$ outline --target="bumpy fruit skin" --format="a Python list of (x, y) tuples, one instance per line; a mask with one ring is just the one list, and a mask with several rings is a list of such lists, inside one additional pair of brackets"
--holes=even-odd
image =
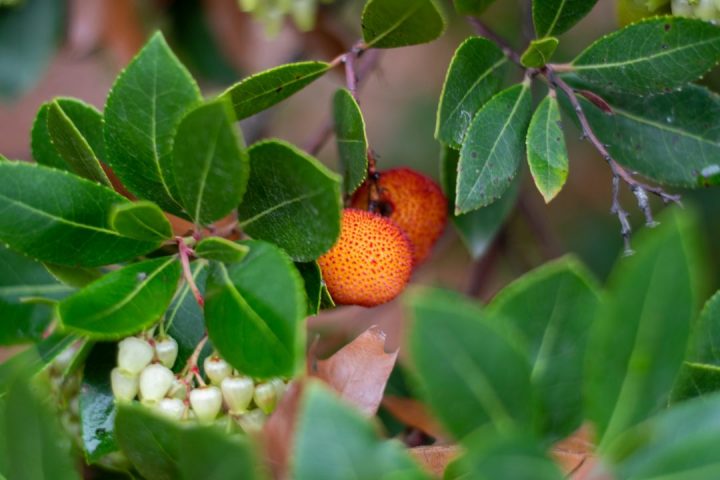
[(344, 209), (342, 217), (340, 237), (335, 245), (324, 255), (318, 259), (324, 280), (332, 297), (337, 304), (372, 307), (390, 301), (402, 292), (409, 280), (412, 270), (412, 249), (405, 233), (392, 221), (379, 215), (356, 209)]
[[(438, 184), (429, 178), (409, 168), (396, 168), (381, 173), (378, 182), (380, 198), (379, 212), (394, 221), (407, 235), (413, 247), (413, 260), (415, 265), (422, 263), (429, 255), (432, 248), (442, 233), (447, 223), (447, 200)], [(370, 190), (369, 183), (365, 182), (355, 193), (352, 198), (351, 207), (366, 210), (368, 209)]]

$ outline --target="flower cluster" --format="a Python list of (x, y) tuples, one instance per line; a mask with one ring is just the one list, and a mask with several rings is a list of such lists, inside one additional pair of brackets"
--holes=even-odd
[(714, 22), (720, 19), (720, 0), (672, 0), (672, 13), (675, 15), (684, 16), (692, 18), (697, 18), (708, 21), (712, 21)]
[(178, 355), (178, 344), (172, 337), (164, 336), (158, 339), (147, 339), (136, 337), (129, 337), (119, 342), (117, 364), (111, 373), (112, 390), (117, 401), (130, 402), (138, 398), (142, 404), (174, 420), (188, 420), (207, 423), (230, 419), (246, 432), (258, 431), (264, 423), (266, 416), (272, 412), (288, 386), (282, 379), (275, 379), (258, 383), (234, 370), (226, 361), (216, 354), (208, 356), (203, 363), (205, 378), (201, 375), (198, 367), (191, 362), (182, 373), (176, 375), (172, 370)]

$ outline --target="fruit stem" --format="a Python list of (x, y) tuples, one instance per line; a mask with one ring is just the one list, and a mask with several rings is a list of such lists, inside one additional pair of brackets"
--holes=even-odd
[(183, 237), (177, 236), (176, 239), (184, 277), (190, 288), (200, 308), (204, 308), (204, 299), (195, 282), (190, 266), (190, 261), (189, 263), (190, 256), (194, 256), (194, 251), (188, 246)]
[(197, 378), (202, 387), (205, 385), (199, 373), (198, 362), (199, 356), (208, 340), (208, 335), (206, 331), (191, 355), (188, 359), (185, 367), (182, 372), (185, 376), (185, 380), (188, 385), (194, 376)]

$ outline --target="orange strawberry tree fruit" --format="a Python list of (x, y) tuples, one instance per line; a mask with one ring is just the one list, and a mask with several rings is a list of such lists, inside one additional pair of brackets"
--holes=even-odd
[[(553, 60), (562, 36), (593, 9), (598, 0), (532, 0), (533, 38), (519, 50), (491, 29), (490, 0), (455, 0), (453, 13), (434, 0), (368, 0), (356, 25), (363, 37), (335, 59), (290, 63), (246, 77), (217, 96), (206, 97), (160, 33), (154, 34), (115, 80), (102, 112), (75, 98), (54, 98), (41, 106), (30, 135), (34, 163), (0, 159), (0, 344), (28, 346), (0, 365), (0, 479), (76, 479), (81, 471), (146, 479), (253, 478), (335, 479), (432, 478), (560, 479), (577, 467), (590, 479), (718, 478), (720, 427), (719, 295), (700, 305), (713, 287), (693, 207), (669, 207), (655, 219), (653, 202), (680, 203), (679, 191), (717, 184), (720, 178), (720, 96), (696, 82), (720, 61), (720, 27), (701, 18), (650, 16), (601, 37), (574, 58)], [(626, 248), (603, 286), (575, 256), (560, 257), (516, 279), (486, 302), (434, 287), (408, 287), (450, 222), (479, 264), (518, 201), (524, 169), (546, 202), (554, 199), (568, 179), (569, 156), (565, 138), (578, 132), (597, 150), (609, 173), (605, 187)], [(442, 186), (409, 167), (383, 169), (366, 130), (357, 88), (380, 51), (430, 42), (444, 34), (449, 15), (474, 31), (456, 47), (438, 103), (435, 137), (444, 149), (439, 168)], [(329, 97), (330, 132), (336, 138), (339, 172), (315, 159), (321, 140), (305, 150), (282, 139), (263, 138), (248, 146), (236, 122), (263, 112), (335, 70), (346, 83)], [(372, 328), (326, 360), (317, 360), (305, 319), (348, 304), (371, 308), (400, 297), (406, 318), (402, 355), (384, 352), (384, 334)], [(557, 444), (581, 429), (586, 432), (585, 461), (561, 469)], [(648, 225), (631, 241), (630, 202)], [(167, 215), (186, 220), (187, 230), (174, 229)], [(375, 428), (381, 402), (385, 431)], [(660, 0), (647, 13), (672, 6)], [(0, 17), (0, 30), (11, 24), (12, 17)]]

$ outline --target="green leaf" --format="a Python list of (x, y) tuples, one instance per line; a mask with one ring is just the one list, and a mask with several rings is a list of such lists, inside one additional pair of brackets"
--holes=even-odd
[(79, 480), (80, 476), (76, 470), (71, 451), (71, 442), (61, 428), (56, 415), (50, 409), (46, 400), (50, 393), (47, 388), (33, 390), (24, 371), (20, 371), (4, 399), (4, 425), (0, 436), (9, 440), (4, 444), (6, 451), (0, 454), (7, 462), (7, 471), (1, 472), (11, 479), (45, 480), (50, 478), (60, 480)]
[[(662, 184), (695, 188), (712, 184), (714, 175), (720, 170), (720, 131), (707, 127), (720, 122), (720, 96), (703, 87), (690, 85), (670, 93), (650, 96), (624, 95), (595, 90), (612, 107), (613, 115), (608, 115), (588, 101), (581, 98), (584, 110), (593, 129), (600, 140), (607, 144), (609, 152), (618, 162)], [(569, 112), (573, 112), (567, 101), (562, 101), (563, 107)], [(582, 88), (582, 84), (573, 82), (573, 86)]]
[(524, 142), (528, 124), (532, 113), (532, 101), (528, 82), (514, 86), (500, 92), (484, 105), (474, 118), (467, 132), (460, 154), (458, 169), (455, 210), (457, 214), (464, 213), (489, 205), (502, 196), (516, 175), (524, 153)]
[(591, 11), (597, 2), (597, 0), (533, 0), (532, 5), (532, 11), (533, 21), (538, 39), (539, 38), (562, 34), (571, 28)]
[(341, 400), (319, 381), (311, 381), (305, 388), (301, 402), (295, 434), (295, 449), (292, 465), (293, 471), (292, 478), (299, 480), (332, 480), (350, 478), (358, 480), (393, 479), (425, 479), (429, 478), (410, 457), (403, 446), (396, 440), (381, 440), (377, 431), (367, 418)]
[(545, 480), (561, 480), (565, 478), (555, 462), (548, 458), (540, 443), (528, 435), (515, 434), (504, 436), (495, 435), (491, 432), (481, 431), (462, 442), (466, 452), (447, 467), (444, 478), (447, 480), (464, 478), (483, 479), (522, 479)]
[(52, 0), (26, 0), (11, 8), (3, 6), (0, 16), (0, 45), (13, 46), (9, 48), (5, 48), (0, 51), (0, 97), (11, 98), (19, 96), (37, 83), (43, 76), (44, 71), (55, 53), (63, 31), (65, 12), (65, 3)]
[(448, 432), (459, 440), (483, 426), (491, 425), (500, 432), (518, 428), (530, 430), (533, 400), (530, 378), (530, 365), (526, 356), (514, 343), (503, 326), (494, 321), (475, 304), (458, 295), (430, 289), (418, 289), (410, 296), (407, 303), (413, 322), (409, 338), (410, 353), (416, 367), (423, 395)]
[(61, 321), (68, 330), (96, 339), (119, 338), (136, 333), (158, 321), (169, 305), (177, 288), (181, 270), (179, 260), (173, 256), (136, 263), (111, 272), (59, 303), (58, 313)]
[(124, 236), (109, 228), (108, 219), (111, 206), (129, 201), (112, 190), (62, 171), (23, 162), (1, 162), (0, 167), (0, 240), (15, 250), (42, 261), (66, 265), (97, 266), (120, 262), (150, 252), (159, 246), (159, 242), (138, 241)]
[(532, 118), (529, 127), (526, 141), (528, 161), (535, 184), (545, 200), (547, 204), (561, 191), (567, 179), (569, 167), (568, 154), (562, 128), (560, 111), (557, 99), (554, 93), (550, 93), (539, 105)]
[(485, 11), (489, 6), (495, 2), (495, 0), (454, 0), (455, 9), (459, 14), (466, 15), (479, 15)]
[(196, 256), (207, 259), (229, 264), (239, 262), (243, 260), (249, 251), (249, 247), (245, 245), (219, 237), (208, 237), (199, 241), (194, 250)]
[(665, 16), (648, 19), (631, 25), (598, 40), (579, 55), (572, 63), (573, 70), (582, 78), (594, 84), (613, 90), (639, 94), (654, 93), (678, 87), (699, 78), (720, 61), (720, 27), (698, 19)]
[(317, 315), (321, 309), (331, 308), (335, 306), (324, 282), (323, 282), (321, 270), (316, 261), (301, 263), (303, 262), (294, 263), (302, 277), (304, 284), (308, 307), (307, 315)]
[(31, 137), (31, 146), (34, 159), (41, 164), (69, 171), (73, 171), (70, 166), (60, 154), (52, 141), (48, 127), (48, 115), (51, 105), (55, 104), (59, 106), (78, 132), (86, 141), (96, 158), (101, 160), (105, 158), (105, 148), (103, 134), (103, 118), (101, 113), (92, 106), (73, 98), (58, 97), (51, 102), (44, 103), (39, 110), (32, 128)]
[(559, 40), (555, 37), (548, 37), (540, 39), (532, 40), (527, 48), (521, 57), (521, 62), (523, 66), (530, 68), (537, 68), (545, 66), (549, 62), (556, 50), (559, 43)]
[(446, 29), (446, 20), (434, 0), (368, 0), (363, 10), (361, 21), (363, 38), (368, 48), (393, 48), (414, 45), (429, 42), (441, 36)]
[(205, 318), (210, 339), (221, 356), (241, 372), (254, 377), (292, 376), (302, 365), (304, 350), (304, 327), (301, 322), (307, 310), (301, 277), (287, 255), (273, 245), (260, 241), (241, 242), (250, 248), (250, 252), (242, 262), (229, 265), (214, 262), (211, 266), (206, 288)]
[[(175, 370), (181, 370), (205, 334), (205, 324), (203, 312), (193, 295), (188, 284), (184, 282), (182, 286), (177, 292), (171, 304), (166, 313), (165, 329), (168, 335), (175, 339), (178, 344), (178, 356), (175, 363)], [(191, 263), (192, 276), (200, 292), (204, 295), (206, 281), (208, 274), (208, 264), (202, 260)], [(198, 364), (201, 365), (206, 355), (211, 353), (211, 348), (207, 344), (201, 353)]]
[(178, 200), (196, 224), (209, 224), (229, 214), (240, 203), (246, 188), (249, 174), (248, 157), (244, 147), (244, 141), (238, 135), (233, 124), (229, 105), (223, 99), (202, 105), (188, 113), (182, 120), (176, 134), (172, 162), (172, 175), (178, 195)]
[(243, 202), (239, 208), (240, 227), (250, 236), (275, 243), (284, 249), (295, 261), (308, 261), (316, 259), (332, 247), (339, 236), (341, 207), (340, 188), (341, 178), (332, 172), (317, 160), (301, 151), (292, 145), (278, 140), (256, 143), (250, 149), (251, 175)]
[(588, 332), (596, 315), (600, 297), (597, 285), (583, 265), (570, 256), (547, 264), (525, 275), (502, 290), (493, 300), (489, 307), (489, 311), (500, 318), (511, 322), (529, 349), (532, 365), (531, 380), (535, 386), (543, 406), (540, 430), (553, 439), (564, 438), (577, 429), (583, 420), (583, 399), (579, 387), (583, 379), (583, 363)]
[(718, 463), (717, 446), (720, 439), (720, 396), (714, 395), (691, 401), (670, 409), (631, 430), (619, 438), (605, 454), (608, 459), (615, 478), (639, 480), (664, 479), (702, 480), (716, 478), (720, 475), (720, 463)]
[(505, 75), (508, 59), (493, 41), (480, 37), (471, 37), (464, 41), (456, 51), (449, 66), (438, 106), (435, 135), (435, 139), (460, 149), (466, 132), (478, 110), (498, 91)]
[(172, 238), (173, 234), (172, 227), (169, 221), (160, 208), (154, 203), (147, 201), (139, 201), (131, 203), (127, 202), (114, 205), (110, 214), (110, 226), (119, 233), (130, 238), (152, 242), (163, 241)]
[(368, 144), (366, 138), (365, 123), (360, 108), (350, 92), (346, 89), (339, 89), (335, 94), (333, 100), (333, 111), (335, 134), (339, 158), (343, 169), (344, 187), (345, 194), (352, 194), (363, 182), (367, 175), (368, 162), (367, 155)]
[(676, 386), (673, 392), (673, 400), (676, 401), (707, 394), (720, 389), (720, 351), (717, 350), (717, 346), (720, 341), (720, 292), (717, 292), (705, 305), (699, 319), (692, 332), (691, 346)]
[(692, 321), (697, 311), (698, 255), (695, 237), (695, 225), (691, 218), (671, 208), (660, 217), (661, 226), (655, 230), (640, 232), (635, 243), (637, 252), (634, 256), (620, 259), (610, 277), (608, 298), (602, 305), (588, 342), (585, 381), (586, 415), (593, 421), (602, 446), (626, 429), (645, 419), (666, 405), (672, 387), (683, 360)]
[(231, 478), (239, 478), (251, 480), (259, 477), (259, 466), (253, 456), (249, 443), (245, 437), (235, 436), (231, 437), (215, 427), (195, 426), (185, 425), (159, 416), (145, 406), (129, 404), (119, 406), (115, 426), (118, 443), (136, 469), (148, 480), (194, 480), (200, 478), (211, 480), (221, 480)]
[(58, 281), (70, 287), (81, 288), (102, 276), (102, 272), (98, 269), (94, 268), (77, 267), (53, 264), (47, 262), (43, 264), (48, 273)]
[(58, 102), (54, 101), (49, 105), (47, 122), (49, 136), (58, 153), (69, 167), (72, 172), (106, 186), (111, 187), (110, 181), (102, 168), (96, 155), (86, 140)]
[(60, 284), (39, 264), (0, 245), (0, 345), (6, 345), (40, 340), (47, 326), (52, 318), (52, 309), (46, 305), (22, 303), (22, 299), (26, 297), (42, 297), (56, 299), (60, 298), (72, 292), (72, 288)]
[(241, 120), (267, 109), (291, 96), (328, 72), (331, 67), (327, 62), (307, 61), (282, 65), (253, 75), (230, 87), (222, 96), (231, 98), (236, 120)]
[(95, 463), (107, 454), (117, 451), (118, 447), (114, 435), (114, 423), (116, 411), (116, 407), (111, 385), (111, 371), (117, 364), (117, 348), (115, 344), (107, 343), (97, 343), (92, 348), (85, 362), (81, 387), (79, 395), (82, 445), (87, 463)]
[(157, 32), (116, 80), (108, 97), (105, 108), (105, 138), (109, 164), (128, 190), (139, 197), (153, 201), (165, 210), (175, 214), (183, 215), (180, 205), (173, 198), (173, 193), (170, 188), (174, 183), (170, 170), (173, 140), (177, 126), (184, 115), (190, 108), (201, 101), (199, 89), (190, 75), (175, 57), (161, 34)]
[(66, 335), (55, 333), (17, 354), (0, 364), (0, 399), (6, 394), (8, 389), (11, 385), (13, 379), (20, 368), (23, 371), (25, 376), (28, 378), (47, 368), (57, 356), (79, 339), (72, 335)]
[(459, 152), (449, 147), (444, 147), (441, 157), (441, 181), (448, 200), (449, 217), (460, 237), (473, 259), (481, 258), (485, 253), (493, 241), (503, 225), (513, 210), (517, 200), (522, 176), (517, 176), (508, 189), (499, 200), (490, 205), (468, 213), (459, 215), (454, 215), (455, 189), (457, 181), (457, 167), (459, 159)]

